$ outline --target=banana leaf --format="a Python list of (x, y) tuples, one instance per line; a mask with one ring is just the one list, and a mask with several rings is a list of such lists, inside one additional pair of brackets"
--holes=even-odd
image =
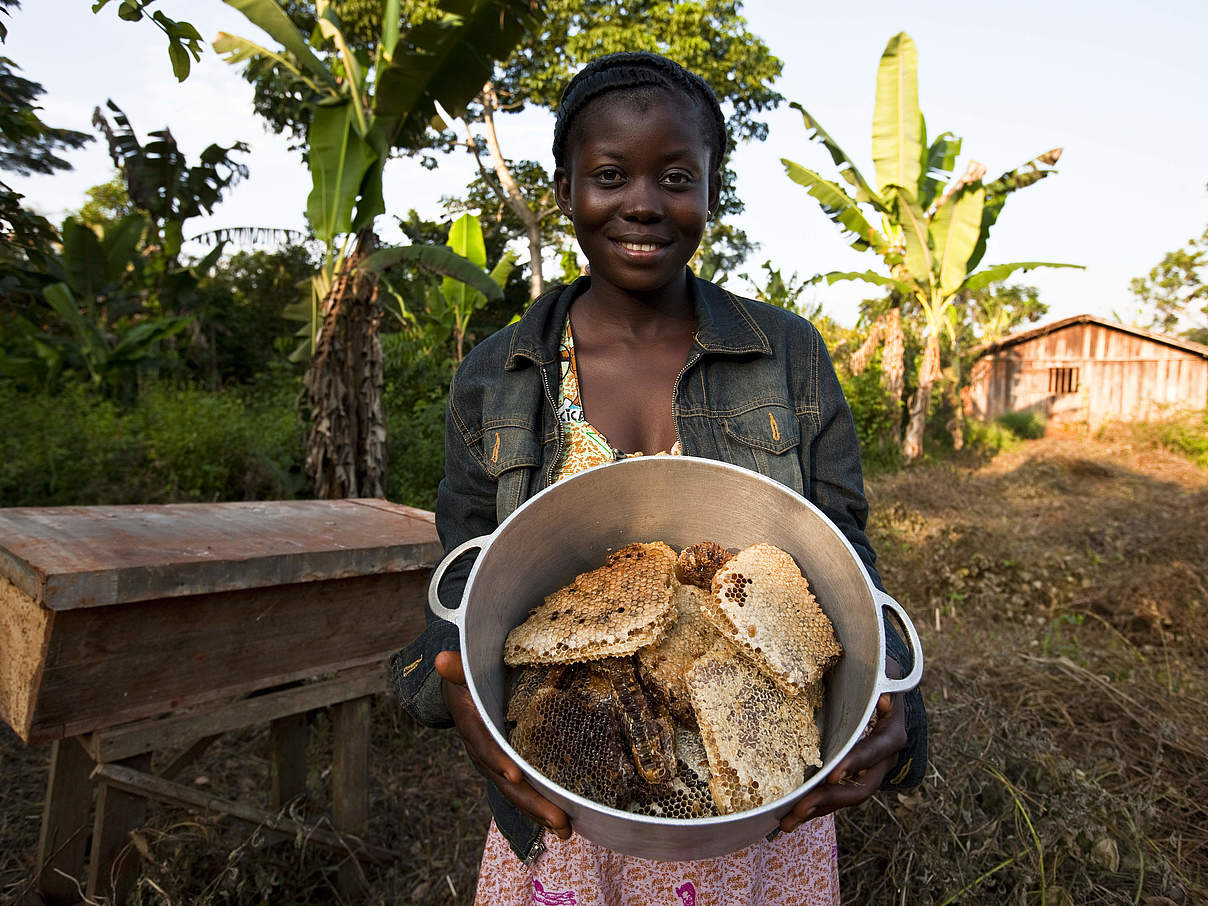
[(289, 17), (275, 0), (224, 0), (227, 4), (240, 12), (252, 23), (265, 31), (291, 54), (301, 67), (306, 69), (319, 81), (326, 84), (331, 90), (338, 92), (339, 86), (333, 74), (314, 54)]
[(990, 266), (967, 277), (960, 289), (965, 290), (978, 290), (1005, 279), (1017, 271), (1025, 272), (1029, 270), (1042, 267), (1055, 268), (1070, 268), (1085, 269), (1085, 266), (1066, 263), (1040, 262), (1017, 262)]
[(308, 199), (306, 212), (317, 239), (330, 245), (337, 235), (350, 232), (354, 207), (366, 174), (377, 158), (373, 150), (357, 133), (353, 126), (354, 113), (351, 104), (345, 103), (316, 107), (309, 132), (309, 164), (312, 176), (312, 190)]
[(922, 142), (922, 116), (919, 108), (917, 78), (918, 63), (917, 50), (911, 38), (903, 32), (890, 39), (881, 58), (878, 69), (872, 141), (872, 152), (879, 188), (882, 196), (888, 186), (896, 186), (913, 192), (917, 190), (921, 166)]
[(411, 245), (378, 250), (366, 258), (361, 267), (378, 274), (402, 263), (412, 264), (427, 272), (444, 277), (450, 277), (468, 285), (494, 302), (503, 299), (503, 291), (487, 272), (446, 246), (430, 245)]
[(969, 259), (979, 239), (985, 195), (985, 190), (981, 185), (966, 186), (944, 201), (935, 212), (931, 222), (931, 232), (935, 247), (941, 297), (948, 297), (957, 291), (967, 276)]
[(813, 117), (798, 102), (791, 102), (789, 106), (801, 113), (805, 127), (809, 133), (808, 138), (821, 142), (831, 155), (833, 161), (839, 168), (841, 176), (856, 189), (856, 201), (873, 204), (880, 211), (887, 213), (888, 209), (884, 202), (872, 189), (848, 155), (831, 137)]
[(856, 201), (835, 183), (825, 179), (815, 172), (792, 161), (781, 158), (782, 162), (790, 179), (807, 188), (810, 195), (816, 199), (828, 217), (845, 231), (857, 236), (851, 247), (862, 251), (871, 247), (880, 254), (887, 254), (888, 245), (882, 235), (868, 221), (860, 210)]

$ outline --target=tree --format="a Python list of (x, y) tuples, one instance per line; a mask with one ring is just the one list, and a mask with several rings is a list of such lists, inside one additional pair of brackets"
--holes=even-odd
[[(500, 140), (497, 116), (533, 107), (554, 110), (562, 89), (577, 69), (590, 59), (614, 50), (649, 50), (663, 53), (703, 76), (731, 109), (729, 124), (733, 141), (762, 140), (768, 128), (757, 116), (784, 100), (770, 86), (783, 68), (761, 39), (749, 32), (734, 0), (639, 0), (624, 4), (614, 0), (545, 0), (541, 24), (483, 79), (473, 103), (466, 106), (458, 134), (449, 128), (422, 141), (393, 145), (406, 153), (448, 151), (459, 145), (476, 155), (480, 172), (464, 201), (448, 200), (450, 212), (475, 211), (498, 218), (510, 236), (523, 237), (529, 249), (530, 296), (535, 298), (544, 287), (542, 250), (564, 243), (566, 235), (553, 201), (551, 176), (536, 161), (507, 159)], [(311, 89), (276, 61), (260, 57), (250, 60), (244, 76), (255, 85), (256, 108), (276, 129), (303, 136), (311, 109)], [(722, 201), (703, 242), (703, 258), (716, 274), (744, 260), (753, 245), (744, 233), (721, 222), (724, 213), (739, 214), (743, 208), (733, 191), (733, 172), (724, 170)], [(373, 38), (386, 7), (354, 0), (331, 4), (342, 15), (350, 46), (372, 56), (376, 46)], [(401, 6), (408, 21), (423, 22), (435, 14), (433, 0), (410, 0)], [(315, 21), (304, 4), (296, 1), (282, 5), (300, 30), (310, 32)]]
[[(309, 121), (305, 151), (313, 183), (305, 211), (314, 234), (325, 246), (324, 264), (311, 296), (314, 354), (306, 382), (311, 418), (305, 467), (319, 497), (382, 496), (384, 484), (386, 430), (381, 404), (382, 358), (378, 329), (377, 279), (374, 272), (363, 267), (374, 248), (373, 223), (386, 210), (382, 190), (382, 172), (392, 148), (422, 146), (439, 104), (457, 115), (490, 74), (496, 59), (504, 58), (534, 23), (528, 0), (448, 0), (428, 18), (402, 31), (400, 0), (386, 0), (382, 7), (378, 41), (372, 56), (353, 47), (334, 5), (328, 0), (315, 2), (315, 30), (308, 38), (275, 0), (225, 0), (281, 45), (274, 50), (222, 33), (213, 46), (233, 64), (249, 63), (254, 70), (285, 74), (304, 90)], [(456, 255), (447, 249), (411, 259), (433, 269), (446, 262), (448, 275), (454, 275)], [(487, 295), (499, 295), (498, 287), (485, 274), (475, 286)], [(326, 48), (326, 60), (313, 53), (311, 44)]]
[(1208, 227), (1201, 236), (1191, 238), (1183, 247), (1167, 253), (1162, 259), (1146, 276), (1132, 279), (1130, 288), (1143, 307), (1142, 311), (1150, 316), (1150, 322), (1140, 326), (1168, 333), (1176, 331), (1182, 323), (1186, 325), (1184, 336), (1208, 334)]
[[(816, 276), (830, 285), (839, 280), (860, 280), (890, 289), (898, 304), (908, 300), (918, 305), (924, 324), (925, 343), (902, 451), (907, 461), (919, 457), (933, 383), (940, 377), (940, 344), (950, 322), (950, 311), (966, 291), (981, 289), (1018, 271), (1041, 267), (1069, 267), (1073, 265), (1034, 261), (995, 265), (976, 270), (985, 254), (989, 234), (1009, 194), (1050, 175), (1062, 149), (1053, 149), (985, 184), (985, 167), (974, 160), (960, 177), (951, 178), (962, 141), (947, 131), (928, 143), (925, 122), (918, 105), (917, 50), (908, 35), (901, 33), (890, 39), (879, 63), (872, 140), (877, 189), (867, 182), (850, 157), (806, 110), (796, 103), (810, 136), (824, 145), (851, 191), (788, 159), (782, 160), (789, 177), (806, 188), (841, 231), (855, 236), (851, 247), (879, 255), (890, 274), (833, 272)], [(875, 229), (868, 217), (880, 214), (882, 229)]]

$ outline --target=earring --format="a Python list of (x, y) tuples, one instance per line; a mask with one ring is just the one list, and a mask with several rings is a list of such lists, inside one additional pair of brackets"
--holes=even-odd
[(707, 210), (706, 216), (706, 220), (708, 221), (712, 221), (713, 217), (713, 213), (711, 210)]

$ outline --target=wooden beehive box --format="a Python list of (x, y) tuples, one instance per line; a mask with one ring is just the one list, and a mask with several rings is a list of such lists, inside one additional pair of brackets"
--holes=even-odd
[(364, 664), (384, 661), (422, 629), (427, 581), (442, 553), (430, 513), (380, 500), (339, 500), (98, 507), (0, 509), (0, 715), (26, 743), (39, 743)]

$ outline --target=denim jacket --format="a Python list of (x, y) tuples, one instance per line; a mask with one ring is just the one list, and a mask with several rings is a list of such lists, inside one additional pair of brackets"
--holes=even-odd
[[(847, 537), (878, 587), (882, 585), (864, 529), (867, 517), (858, 444), (852, 417), (820, 334), (808, 321), (777, 307), (736, 297), (725, 289), (688, 274), (697, 323), (692, 346), (673, 393), (673, 416), (682, 452), (739, 465), (771, 477), (806, 497), (823, 511)], [(559, 342), (571, 303), (591, 285), (589, 276), (554, 288), (535, 301), (520, 320), (480, 342), (464, 360), (451, 383), (446, 422), (446, 474), (439, 487), (435, 522), (446, 552), (469, 538), (490, 533), (522, 503), (551, 483), (563, 443), (556, 411), (560, 376)], [(442, 650), (460, 650), (457, 628), (428, 611), (428, 628), (415, 642), (392, 659), (392, 674), (403, 705), (420, 723), (436, 727), (452, 725), (432, 659)], [(884, 787), (904, 790), (922, 781), (926, 760), (926, 716), (918, 690), (906, 694), (908, 743)], [(541, 830), (488, 783), (488, 797), (497, 825), (521, 860), (530, 861), (541, 851)], [(468, 555), (446, 572), (439, 596), (449, 607), (458, 603), (473, 561)], [(886, 620), (887, 651), (908, 671), (909, 652), (892, 622)]]

